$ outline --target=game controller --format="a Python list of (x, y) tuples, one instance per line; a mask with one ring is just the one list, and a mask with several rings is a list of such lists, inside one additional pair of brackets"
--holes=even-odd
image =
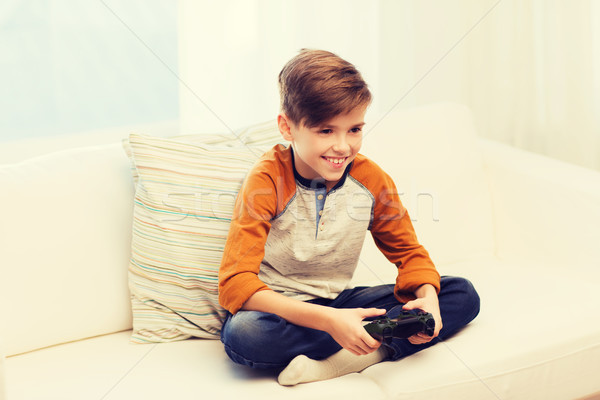
[(382, 317), (374, 320), (364, 326), (365, 330), (373, 337), (378, 340), (389, 344), (393, 338), (405, 339), (418, 333), (424, 333), (432, 337), (435, 329), (435, 322), (433, 316), (429, 313), (419, 310), (400, 310), (394, 318), (387, 316)]

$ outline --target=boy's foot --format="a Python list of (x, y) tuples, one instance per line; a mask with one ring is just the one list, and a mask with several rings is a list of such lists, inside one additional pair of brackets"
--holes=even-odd
[(309, 358), (304, 355), (300, 355), (293, 359), (285, 369), (279, 374), (278, 381), (281, 385), (287, 386), (333, 378), (354, 372), (359, 372), (370, 366), (383, 360), (388, 355), (382, 346), (378, 350), (366, 355), (355, 355), (344, 349), (323, 360), (314, 360)]

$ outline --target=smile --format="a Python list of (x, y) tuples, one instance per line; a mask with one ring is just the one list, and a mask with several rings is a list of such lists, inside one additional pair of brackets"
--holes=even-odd
[(348, 158), (346, 157), (341, 158), (323, 157), (326, 161), (335, 165), (342, 165), (345, 161)]

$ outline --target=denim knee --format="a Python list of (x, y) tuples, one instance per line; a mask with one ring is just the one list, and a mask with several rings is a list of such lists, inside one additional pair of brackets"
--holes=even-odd
[(233, 315), (227, 317), (221, 332), (221, 340), (229, 357), (235, 362), (257, 368), (277, 368), (286, 365), (289, 361), (281, 350), (279, 346), (285, 346), (284, 339), (278, 333), (283, 331), (284, 320), (273, 314), (251, 311), (241, 311)]
[(443, 276), (441, 280), (440, 307), (445, 309), (458, 326), (465, 325), (474, 319), (478, 314), (480, 310), (480, 298), (473, 284), (467, 279), (460, 277), (453, 277)]
[(474, 319), (478, 314), (480, 310), (480, 298), (472, 283), (468, 280), (460, 277), (455, 277), (443, 276), (441, 280), (441, 289), (439, 295), (439, 304), (443, 322), (443, 327), (440, 332), (438, 337), (428, 343), (420, 345), (414, 345), (405, 339), (395, 339), (389, 347), (390, 353), (389, 360), (395, 360), (415, 353), (446, 339), (454, 334)]
[(284, 368), (296, 355), (303, 354), (313, 359), (323, 359), (338, 351), (341, 347), (327, 332), (295, 325), (274, 314), (251, 311), (241, 311), (233, 316), (229, 316), (224, 323), (221, 335), (221, 339), (230, 358), (235, 362), (257, 368)]
[(465, 324), (469, 322), (475, 318), (479, 314), (480, 308), (480, 299), (479, 295), (474, 286), (468, 279), (462, 278), (457, 278), (461, 284), (462, 298), (462, 302), (465, 312)]

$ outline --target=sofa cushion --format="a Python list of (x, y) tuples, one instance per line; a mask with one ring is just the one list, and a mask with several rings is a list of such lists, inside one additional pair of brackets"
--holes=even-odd
[[(443, 342), (404, 359), (376, 364), (362, 371), (326, 381), (283, 387), (276, 382), (276, 371), (262, 371), (235, 364), (227, 356), (220, 342), (212, 340), (191, 340), (142, 346), (128, 345), (129, 331), (44, 349), (7, 359), (8, 396), (24, 400), (45, 398), (76, 399), (121, 399), (192, 398), (199, 392), (202, 398), (220, 397), (250, 399), (278, 398), (287, 399), (331, 399), (333, 393), (342, 398), (435, 400), (440, 399), (478, 400), (483, 399), (577, 399), (600, 390), (596, 377), (600, 364), (600, 320), (589, 316), (600, 306), (597, 283), (574, 276), (567, 270), (561, 277), (545, 274), (547, 264), (506, 263), (491, 257), (483, 257), (445, 267), (445, 273), (469, 276), (483, 298), (481, 314), (459, 333)], [(565, 298), (585, 302), (587, 307), (573, 307), (570, 301), (556, 302), (558, 292)], [(545, 290), (532, 292), (530, 283), (534, 279)]]
[(445, 275), (465, 276), (471, 280), (481, 297), (481, 312), (473, 321), (457, 334), (430, 348), (394, 363), (379, 363), (361, 373), (373, 378), (392, 399), (463, 399), (577, 399), (600, 390), (600, 382), (597, 377), (600, 366), (600, 319), (596, 318), (600, 309), (599, 286), (598, 282), (576, 274), (573, 269), (556, 268), (550, 257), (545, 262), (519, 261), (503, 261), (491, 256), (483, 256), (443, 267), (440, 272)]
[(30, 400), (49, 399), (71, 400), (94, 399), (116, 400), (133, 399), (232, 399), (259, 400), (275, 398), (288, 400), (330, 400), (334, 393), (341, 398), (363, 398), (373, 400), (383, 400), (386, 396), (371, 378), (357, 374), (351, 374), (340, 378), (293, 387), (284, 387), (278, 384), (275, 371), (259, 371), (235, 364), (227, 356), (220, 341), (199, 339), (139, 346), (129, 344), (130, 332), (123, 332), (58, 346), (10, 358), (7, 362), (8, 399)]
[(133, 195), (128, 161), (117, 143), (62, 151), (35, 158), (16, 164), (0, 166), (0, 266), (0, 336), (4, 342), (6, 354), (10, 355), (56, 344), (132, 328), (127, 283), (127, 262), (130, 251), (130, 228)]
[(182, 340), (190, 337), (217, 338), (225, 312), (217, 302), (217, 275), (237, 192), (246, 173), (265, 150), (282, 139), (274, 122), (267, 122), (246, 128), (230, 135), (200, 135), (160, 138), (132, 134), (125, 147), (135, 166), (134, 176), (137, 181), (134, 210), (132, 248), (129, 277), (134, 325), (132, 340), (136, 342), (149, 342)]
[(399, 192), (401, 200), (411, 216), (417, 234), (422, 244), (426, 247), (436, 264), (460, 261), (473, 255), (492, 254), (494, 250), (491, 195), (488, 186), (471, 114), (465, 106), (443, 103), (403, 110), (394, 110), (379, 120), (368, 121), (365, 130), (362, 152), (371, 158), (393, 177)]

